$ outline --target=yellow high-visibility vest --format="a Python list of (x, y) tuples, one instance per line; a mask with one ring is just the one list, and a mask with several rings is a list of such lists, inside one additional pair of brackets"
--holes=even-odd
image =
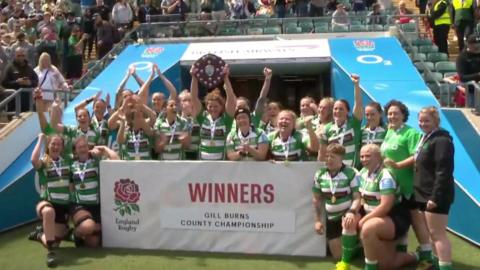
[(443, 2), (446, 6), (447, 4), (447, 8), (443, 14), (438, 18), (434, 21), (435, 26), (439, 25), (446, 24), (450, 25), (451, 23), (450, 12), (449, 14), (448, 8), (448, 4), (445, 0), (441, 0), (437, 2), (434, 7), (434, 12), (435, 12), (439, 9), (439, 5)]

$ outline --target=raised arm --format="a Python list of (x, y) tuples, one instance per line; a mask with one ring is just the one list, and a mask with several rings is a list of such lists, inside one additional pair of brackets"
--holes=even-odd
[(310, 144), (311, 145), (307, 146), (307, 151), (310, 153), (317, 153), (319, 150), (319, 142), (314, 129), (311, 122), (313, 118), (314, 117), (307, 117), (304, 122), (307, 130), (310, 142)]
[(226, 64), (223, 71), (224, 75), (224, 82), (226, 94), (226, 98), (225, 111), (229, 116), (233, 117), (235, 113), (236, 102), (236, 98), (229, 78), (230, 72), (230, 68), (228, 64)]
[(46, 137), (44, 133), (39, 133), (37, 143), (32, 153), (31, 158), (31, 162), (34, 168), (37, 169), (41, 167), (42, 163), (40, 159), (41, 153), (42, 144), (46, 141)]
[(99, 98), (102, 92), (100, 91), (98, 91), (97, 94), (96, 94), (91, 97), (84, 100), (75, 106), (74, 110), (75, 110), (76, 113), (79, 109), (82, 109), (86, 107), (89, 104), (95, 100)]
[(175, 87), (171, 81), (161, 72), (157, 65), (154, 65), (154, 67), (160, 79), (169, 92), (169, 99), (172, 100), (176, 100), (177, 98), (177, 91)]
[(139, 98), (140, 96), (140, 101), (144, 104), (148, 104), (148, 100), (151, 82), (153, 81), (155, 74), (155, 69), (156, 65), (152, 65), (152, 68), (151, 73), (147, 80), (141, 87), (138, 93)]
[(272, 70), (266, 67), (265, 67), (263, 71), (263, 73), (265, 76), (264, 83), (261, 90), (259, 98), (258, 98), (255, 106), (255, 110), (254, 110), (257, 115), (262, 114), (263, 114), (263, 112), (266, 100), (267, 97), (270, 89), (272, 74), (273, 74)]
[(93, 156), (98, 157), (105, 157), (110, 160), (118, 160), (120, 159), (117, 153), (109, 148), (105, 146), (95, 146), (90, 152)]
[(63, 111), (61, 108), (60, 102), (57, 100), (55, 100), (52, 105), (51, 110), (51, 125), (54, 130), (58, 133), (63, 133), (64, 129), (64, 127), (61, 120), (62, 118)]
[(360, 83), (360, 78), (357, 74), (352, 74), (351, 77), (352, 81), (354, 85), (354, 101), (353, 112), (353, 116), (360, 121), (362, 121), (363, 117), (363, 105), (361, 92)]
[(48, 125), (48, 122), (45, 116), (45, 111), (44, 104), (42, 96), (42, 92), (40, 88), (36, 88), (34, 91), (34, 97), (37, 113), (38, 118), (41, 131), (42, 132), (47, 132), (45, 131)]
[(198, 79), (195, 75), (197, 71), (197, 70), (194, 65), (192, 65), (190, 70), (191, 80), (191, 86), (190, 86), (192, 105), (192, 115), (195, 117), (199, 114), (202, 109), (202, 105), (201, 102), (199, 98), (198, 83)]
[(119, 107), (120, 107), (123, 101), (122, 93), (125, 88), (125, 86), (128, 81), (128, 80), (133, 73), (135, 73), (135, 68), (134, 66), (130, 66), (125, 76), (118, 87), (116, 92), (115, 103), (114, 107), (116, 111)]
[(117, 143), (120, 144), (120, 145), (125, 143), (126, 139), (125, 133), (126, 127), (126, 120), (124, 116), (123, 117), (119, 115), (118, 117), (119, 121), (119, 128), (117, 136)]

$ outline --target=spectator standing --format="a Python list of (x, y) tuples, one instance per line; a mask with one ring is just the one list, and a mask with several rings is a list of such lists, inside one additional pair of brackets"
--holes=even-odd
[[(474, 34), (469, 37), (467, 41), (467, 45), (465, 50), (461, 52), (457, 59), (456, 63), (457, 71), (462, 82), (466, 82), (473, 81), (480, 82), (480, 37), (478, 34)], [(472, 85), (467, 88), (467, 98), (466, 102), (468, 107), (473, 107), (474, 95), (474, 89)]]
[(413, 22), (411, 15), (414, 13), (411, 10), (407, 9), (406, 4), (404, 1), (401, 1), (400, 0), (398, 9), (394, 12), (395, 23), (399, 24), (403, 24)]
[(450, 30), (451, 20), (450, 14), (448, 10), (448, 2), (445, 0), (434, 0), (432, 6), (431, 14), (430, 17), (433, 22), (433, 34), (434, 42), (438, 47), (440, 52), (448, 54), (448, 34)]
[[(33, 88), (38, 85), (38, 78), (32, 67), (31, 67), (26, 59), (26, 55), (24, 49), (18, 47), (15, 52), (13, 62), (9, 64), (6, 68), (5, 72), (5, 76), (2, 83), (3, 87), (8, 89)], [(29, 105), (31, 98), (30, 93), (24, 92), (21, 95), (21, 111), (24, 112), (29, 110)]]
[(309, 0), (296, 0), (295, 3), (295, 13), (297, 16), (298, 17), (307, 17), (308, 15), (308, 6)]
[(52, 58), (52, 62), (56, 67), (59, 63), (59, 60), (57, 54), (57, 37), (55, 33), (48, 28), (44, 28), (41, 33), (40, 35), (40, 39), (37, 40), (35, 46), (37, 54), (37, 55), (41, 55), (43, 52), (47, 52)]
[(345, 9), (345, 7), (343, 4), (339, 4), (338, 3), (337, 8), (333, 14), (332, 15), (332, 26), (343, 26), (348, 27), (350, 23), (350, 21), (348, 17), (348, 13)]
[(320, 17), (324, 16), (327, 1), (323, 0), (312, 0), (310, 1), (309, 12), (309, 17)]
[(84, 44), (83, 50), (83, 54), (85, 55), (87, 59), (90, 59), (93, 48), (93, 45), (95, 37), (94, 20), (91, 8), (86, 8), (84, 12), (81, 22), (83, 33), (87, 34), (86, 36), (87, 38)]
[(372, 10), (368, 15), (368, 21), (367, 19), (368, 24), (373, 25), (375, 24), (384, 25), (386, 24), (386, 19), (381, 10), (381, 5), (377, 3), (376, 3), (372, 5)]
[(212, 19), (215, 20), (225, 20), (227, 15), (225, 9), (225, 0), (210, 0), (211, 5), (211, 9)]
[(32, 44), (34, 44), (37, 37), (36, 27), (35, 29), (34, 24), (35, 19), (34, 18), (33, 19), (34, 15), (29, 15), (29, 17), (24, 21), (24, 25), (21, 27), (21, 31), (26, 34), (26, 39)]
[(55, 9), (55, 4), (54, 0), (46, 0), (44, 4), (42, 5), (42, 9), (44, 12), (48, 12), (53, 13)]
[(287, 9), (287, 0), (276, 0), (275, 2), (274, 0), (275, 11), (277, 18), (285, 18), (286, 13)]
[(156, 7), (152, 5), (151, 0), (145, 0), (145, 4), (140, 6), (138, 12), (138, 19), (140, 23), (143, 23), (150, 22), (150, 16), (158, 15), (160, 13), (159, 12)]
[(83, 55), (82, 55), (84, 43), (87, 38), (87, 34), (82, 34), (79, 25), (73, 25), (72, 32), (69, 38), (68, 43), (68, 48), (67, 59), (65, 68), (66, 78), (69, 79), (76, 79), (80, 78), (82, 74), (83, 64)]
[(56, 27), (55, 23), (51, 20), (52, 15), (50, 12), (46, 12), (43, 14), (43, 18), (42, 20), (38, 22), (36, 29), (37, 29), (37, 33), (43, 33), (41, 32), (45, 29), (48, 29), (53, 32), (56, 32)]
[(112, 8), (114, 3), (112, 3), (111, 7), (110, 5), (106, 5), (104, 1), (102, 0), (98, 0), (96, 1), (96, 5), (93, 9), (92, 12), (93, 14), (97, 13), (100, 15), (103, 20), (108, 21), (110, 20), (111, 8)]
[[(66, 91), (69, 90), (69, 87), (60, 71), (51, 63), (51, 56), (47, 53), (42, 53), (39, 58), (38, 64), (34, 70), (38, 78), (39, 83), (38, 87), (43, 91), (42, 98), (44, 102), (45, 108), (48, 108), (53, 102), (55, 98), (55, 91), (60, 90)], [(60, 97), (64, 97), (63, 93)]]
[(30, 63), (35, 63), (36, 61), (36, 52), (34, 46), (27, 41), (25, 39), (25, 34), (21, 32), (17, 34), (17, 40), (16, 42), (12, 44), (11, 49), (12, 52), (15, 52), (17, 48), (23, 48), (26, 54), (26, 60)]
[(474, 9), (473, 0), (453, 0), (451, 9), (450, 9), (453, 25), (452, 25), (455, 30), (458, 41), (459, 49), (461, 52), (464, 48), (465, 40), (473, 33), (475, 25)]
[(76, 23), (75, 14), (72, 12), (68, 12), (66, 15), (66, 21), (62, 26), (59, 32), (59, 38), (61, 41), (61, 45), (63, 53), (62, 60), (62, 67), (64, 67), (67, 65), (66, 62), (69, 46), (68, 45), (68, 41), (72, 31), (73, 27)]
[(133, 14), (132, 9), (129, 3), (125, 0), (118, 0), (114, 6), (113, 5), (112, 14), (112, 21), (116, 28), (117, 27), (130, 27), (133, 19)]
[[(163, 12), (164, 15), (169, 15), (178, 14), (183, 18), (184, 12), (185, 14), (187, 10), (187, 6), (183, 0), (163, 0), (161, 4), (161, 8)], [(213, 12), (212, 10), (212, 14), (213, 16)]]
[(97, 49), (97, 58), (100, 59), (102, 58), (113, 48), (116, 32), (115, 28), (107, 21), (102, 19), (102, 17), (97, 14), (94, 16), (95, 20), (96, 33), (97, 43), (96, 47)]
[(230, 4), (230, 8), (232, 16), (232, 19), (246, 19), (252, 16), (253, 13), (250, 12), (249, 7), (249, 1), (247, 0), (233, 0)]

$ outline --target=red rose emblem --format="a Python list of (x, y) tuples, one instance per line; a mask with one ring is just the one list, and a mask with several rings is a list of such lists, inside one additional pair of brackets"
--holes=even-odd
[(129, 179), (120, 179), (119, 181), (115, 182), (114, 193), (115, 191), (115, 199), (126, 203), (135, 203), (139, 201), (140, 195), (139, 188), (137, 184)]

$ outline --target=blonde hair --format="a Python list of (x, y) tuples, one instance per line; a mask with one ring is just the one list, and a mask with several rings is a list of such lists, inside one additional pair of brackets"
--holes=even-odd
[[(38, 65), (40, 69), (47, 69), (51, 67), (52, 66), (51, 57), (47, 52), (43, 52), (40, 56), (38, 61)], [(48, 61), (48, 66), (46, 67), (42, 67), (43, 60), (44, 61)]]
[(191, 94), (189, 90), (185, 89), (179, 93), (178, 98), (181, 99), (186, 98), (187, 96), (191, 97)]
[(378, 155), (378, 157), (381, 157), (381, 152), (380, 148), (377, 144), (373, 144), (367, 144), (363, 146), (362, 145), (361, 151), (368, 151), (372, 154)]
[(47, 141), (45, 149), (45, 152), (44, 156), (41, 161), (47, 168), (49, 164), (50, 165), (53, 160), (51, 157), (51, 155), (49, 149), (49, 144), (56, 138), (60, 138), (63, 147), (61, 148), (64, 148), (65, 144), (64, 139), (61, 135), (57, 134), (55, 134), (47, 137)]
[(295, 112), (291, 110), (287, 109), (283, 109), (285, 110), (281, 110), (278, 115), (283, 114), (281, 113), (285, 113), (290, 114), (293, 119), (294, 124), (297, 118), (297, 116)]
[(336, 143), (332, 143), (334, 144), (329, 144), (326, 149), (326, 152), (329, 153), (341, 156), (343, 157), (344, 156), (346, 151), (344, 146), (341, 145)]
[(220, 90), (216, 89), (214, 89), (214, 90), (207, 94), (204, 99), (205, 105), (206, 106), (208, 102), (212, 101), (216, 101), (217, 102), (223, 107), (225, 104), (225, 100), (221, 95)]
[(438, 109), (434, 106), (428, 106), (423, 108), (422, 108), (419, 113), (419, 115), (422, 114), (426, 114), (433, 118), (433, 122), (437, 125), (435, 126), (439, 126), (440, 122), (440, 118)]

